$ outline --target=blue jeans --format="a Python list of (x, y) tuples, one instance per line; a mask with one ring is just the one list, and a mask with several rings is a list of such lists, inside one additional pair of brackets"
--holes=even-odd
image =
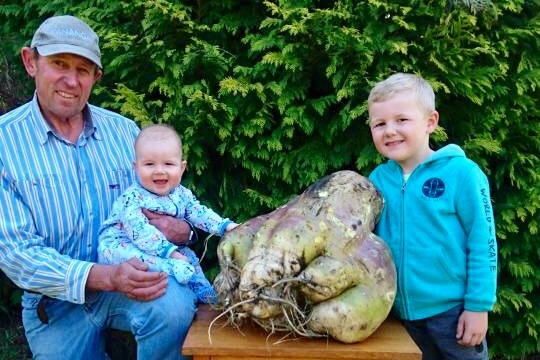
[(409, 334), (421, 350), (423, 355), (421, 360), (488, 360), (488, 353), (486, 338), (480, 345), (473, 347), (469, 347), (463, 346), (457, 343), (456, 334), (458, 319), (463, 310), (462, 306), (457, 306), (443, 313), (425, 319), (412, 321), (401, 320)]
[(49, 298), (44, 301), (44, 307), (48, 321), (46, 325), (38, 318), (37, 309), (41, 295), (37, 294), (24, 293), (22, 303), (23, 324), (30, 349), (35, 359), (59, 360), (64, 359), (108, 359), (105, 352), (103, 330), (108, 327), (132, 332), (137, 342), (137, 359), (181, 359), (180, 351), (187, 332), (191, 324), (196, 310), (194, 294), (188, 287), (170, 279), (166, 294), (160, 298), (147, 302), (134, 301), (122, 294), (113, 292), (100, 292), (87, 295), (86, 303), (81, 305)]

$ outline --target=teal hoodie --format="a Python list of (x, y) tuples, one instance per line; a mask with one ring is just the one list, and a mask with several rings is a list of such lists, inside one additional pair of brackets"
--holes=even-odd
[(408, 320), (421, 319), (435, 315), (461, 304), (467, 310), (479, 312), (491, 310), (495, 302), (497, 262), (497, 251), (494, 220), (487, 177), (473, 161), (467, 158), (459, 146), (451, 144), (439, 150), (416, 168), (405, 183), (400, 165), (392, 160), (378, 166), (369, 176), (384, 198), (385, 204), (375, 231), (390, 247), (398, 274), (398, 288), (393, 310), (397, 317)]

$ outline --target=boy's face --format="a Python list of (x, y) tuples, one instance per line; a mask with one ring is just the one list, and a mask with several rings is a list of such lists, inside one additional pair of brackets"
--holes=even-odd
[(168, 195), (173, 189), (179, 185), (186, 166), (186, 162), (182, 160), (181, 151), (178, 141), (173, 138), (168, 139), (162, 139), (155, 141), (149, 139), (145, 139), (137, 144), (136, 150), (136, 159), (134, 162), (134, 167), (140, 183), (144, 188), (158, 195)]
[(429, 148), (429, 136), (436, 129), (438, 122), (438, 115), (436, 111), (427, 112), (419, 106), (414, 95), (408, 92), (402, 92), (387, 100), (373, 103), (369, 107), (370, 127), (373, 140), (377, 149), (382, 155), (399, 163), (405, 173), (411, 173), (416, 166), (426, 159), (434, 151)]

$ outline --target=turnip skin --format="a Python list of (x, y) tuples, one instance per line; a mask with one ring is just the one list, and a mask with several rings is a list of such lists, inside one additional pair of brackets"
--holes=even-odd
[(299, 285), (300, 289), (306, 298), (313, 303), (317, 303), (337, 296), (347, 289), (359, 283), (365, 275), (365, 271), (361, 265), (351, 260), (341, 260), (327, 256), (320, 256), (313, 260), (301, 273), (298, 277)]
[[(305, 220), (305, 216), (299, 216), (291, 212), (285, 217), (281, 217), (279, 222), (269, 221), (261, 227), (255, 238), (248, 260), (242, 270), (239, 288), (241, 299), (260, 298), (261, 293), (271, 299), (282, 293), (283, 286), (273, 286), (282, 279), (295, 277), (305, 265), (324, 252), (326, 244), (324, 239), (325, 234), (314, 228), (313, 223)], [(280, 314), (280, 308), (268, 300), (263, 299), (259, 301), (242, 305), (244, 310), (259, 318), (267, 318)], [(305, 236), (316, 232), (317, 236)]]
[(388, 304), (392, 302), (380, 297), (374, 295), (372, 289), (367, 285), (361, 284), (347, 290), (338, 296), (323, 302), (314, 307), (307, 325), (308, 328), (316, 333), (327, 334), (333, 338), (345, 343), (354, 343), (364, 340), (376, 330), (388, 315)]
[(362, 341), (374, 332), (388, 315), (395, 298), (396, 286), (396, 272), (394, 266), (386, 266), (391, 259), (391, 254), (385, 243), (377, 236), (371, 232), (353, 255), (362, 264), (364, 273), (359, 278), (359, 283), (339, 295), (326, 301), (321, 302), (313, 307), (307, 327), (317, 333), (328, 333), (331, 337), (346, 343), (352, 343)]
[(249, 220), (224, 236), (218, 248), (221, 271), (214, 283), (222, 301), (223, 307), (232, 318), (250, 318), (269, 331), (291, 331), (303, 336), (330, 336), (337, 340), (348, 343), (361, 341), (371, 334), (384, 320), (389, 312), (395, 296), (396, 284), (395, 268), (389, 250), (382, 240), (372, 233), (383, 205), (382, 198), (368, 179), (352, 171), (340, 171), (324, 178), (307, 188), (304, 192), (273, 212)]
[(217, 252), (221, 271), (216, 277), (214, 281), (214, 286), (221, 295), (221, 302), (226, 306), (239, 301), (238, 285), (240, 281), (240, 276), (241, 270), (247, 262), (247, 258), (252, 247), (255, 235), (262, 225), (273, 213), (253, 218), (241, 224), (231, 231), (226, 233), (218, 245)]

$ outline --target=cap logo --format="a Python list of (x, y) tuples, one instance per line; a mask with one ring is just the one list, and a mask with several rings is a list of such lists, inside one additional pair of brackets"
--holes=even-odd
[(93, 41), (92, 37), (87, 35), (89, 34), (81, 31), (74, 29), (59, 27), (55, 27), (53, 30), (57, 32), (57, 36), (62, 37), (65, 39), (69, 39), (70, 38), (74, 40), (74, 43), (81, 42), (89, 41)]

